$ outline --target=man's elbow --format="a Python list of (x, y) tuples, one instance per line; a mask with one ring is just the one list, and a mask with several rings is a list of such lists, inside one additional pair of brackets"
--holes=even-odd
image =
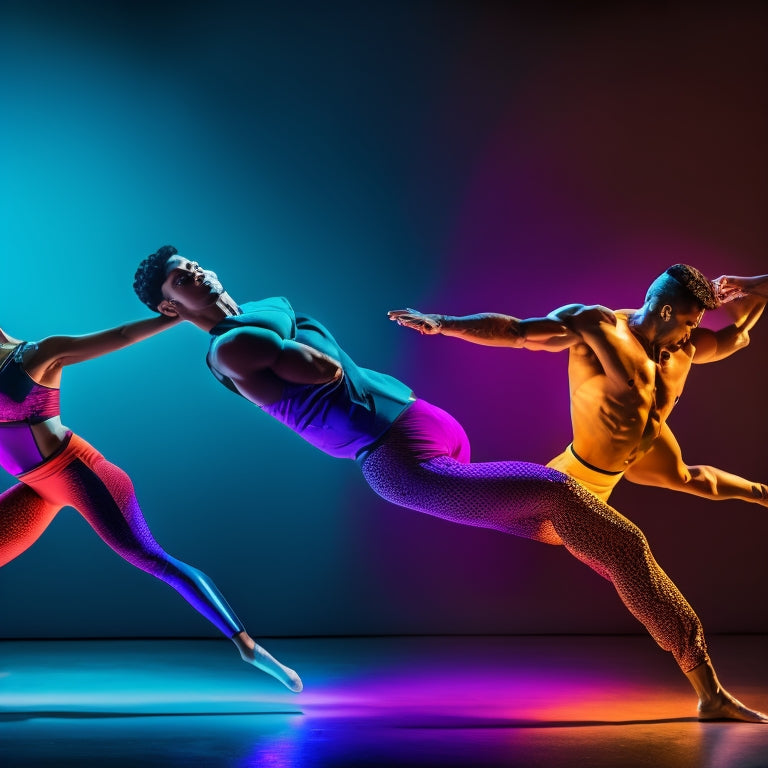
[(738, 334), (736, 341), (736, 349), (742, 349), (746, 347), (750, 344), (750, 337), (749, 332), (745, 330)]
[(726, 336), (722, 336), (716, 339), (716, 344), (707, 352), (694, 359), (694, 363), (703, 362), (712, 362), (722, 360), (739, 351), (747, 347), (750, 342), (750, 337), (747, 330), (735, 332)]
[(729, 342), (723, 351), (725, 356), (741, 350), (747, 347), (750, 342), (750, 336), (748, 330), (745, 330), (736, 332), (729, 340)]
[(686, 467), (686, 473), (688, 477), (686, 485), (694, 490), (693, 491), (711, 498), (718, 498), (718, 487), (717, 478), (711, 467), (700, 465)]

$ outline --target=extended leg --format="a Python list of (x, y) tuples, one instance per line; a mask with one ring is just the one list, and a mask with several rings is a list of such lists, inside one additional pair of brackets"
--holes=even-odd
[(635, 525), (562, 473), (538, 465), (516, 462), (467, 463), (468, 451), (446, 445), (445, 451), (463, 460), (444, 455), (422, 461), (422, 444), (413, 438), (416, 430), (406, 423), (407, 430), (392, 429), (393, 434), (362, 461), (362, 472), (374, 491), (393, 503), (463, 524), (489, 528), (553, 544), (564, 544), (572, 554), (613, 583), (621, 599), (661, 647), (671, 652), (700, 695), (700, 716), (768, 722), (766, 716), (744, 707), (718, 685), (709, 660), (701, 622), (680, 592), (652, 557), (647, 541)]
[(236, 644), (243, 659), (278, 679), (290, 689), (299, 692), (303, 687), (296, 672), (281, 664), (250, 638), (239, 619), (212, 581), (206, 574), (167, 554), (153, 538), (136, 499), (131, 481), (124, 471), (107, 461), (87, 443), (74, 436), (70, 447), (77, 457), (67, 456), (64, 464), (35, 485), (41, 494), (60, 503), (74, 506), (108, 545), (131, 564), (169, 584), (193, 607)]
[(683, 460), (680, 446), (668, 425), (664, 424), (651, 449), (643, 457), (628, 468), (625, 477), (632, 482), (680, 491), (712, 500), (739, 499), (768, 507), (768, 489), (765, 484), (749, 480), (715, 467), (704, 465), (687, 465)]
[(655, 562), (641, 532), (628, 520), (561, 473), (538, 465), (516, 462), (462, 463), (444, 456), (413, 466), (387, 443), (372, 453), (363, 466), (364, 475), (375, 491), (394, 503), (463, 524), (489, 528), (553, 544), (564, 544), (571, 553), (613, 583), (625, 605), (642, 622), (659, 645), (672, 653), (685, 673), (708, 659), (701, 625), (696, 615), (671, 581)]

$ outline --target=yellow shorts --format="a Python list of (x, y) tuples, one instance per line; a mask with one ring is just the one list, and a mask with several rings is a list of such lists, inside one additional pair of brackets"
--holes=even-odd
[(558, 470), (578, 481), (581, 485), (606, 503), (615, 486), (623, 476), (623, 472), (608, 474), (588, 467), (575, 456), (572, 450), (572, 445), (569, 445), (564, 452), (550, 461), (547, 466)]

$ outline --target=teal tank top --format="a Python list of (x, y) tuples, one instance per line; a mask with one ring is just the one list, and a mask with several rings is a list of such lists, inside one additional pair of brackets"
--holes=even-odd
[[(294, 312), (289, 302), (284, 297), (275, 297), (242, 305), (242, 315), (228, 317), (211, 329), (212, 340), (232, 329), (245, 326), (268, 328), (284, 338), (294, 340), (314, 348), (340, 362), (344, 374), (338, 380), (321, 385), (285, 384), (282, 397), (278, 402), (262, 407), (263, 411), (280, 421), (323, 452), (336, 457), (353, 459), (380, 439), (396, 419), (415, 399), (411, 389), (394, 377), (358, 366), (341, 348), (331, 333), (314, 318)], [(214, 376), (232, 391), (240, 394), (231, 380), (213, 365), (209, 351), (207, 363)]]

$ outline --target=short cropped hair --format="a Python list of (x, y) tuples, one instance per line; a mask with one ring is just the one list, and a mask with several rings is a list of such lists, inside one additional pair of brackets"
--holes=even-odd
[(135, 293), (142, 302), (153, 311), (158, 311), (157, 307), (163, 299), (162, 290), (162, 285), (166, 277), (166, 270), (168, 259), (178, 253), (177, 249), (171, 245), (164, 245), (141, 262), (135, 274), (133, 286)]
[(700, 309), (711, 310), (719, 307), (719, 302), (714, 285), (697, 269), (691, 266), (683, 264), (675, 264), (669, 268), (652, 283), (647, 294), (646, 301), (655, 300), (665, 301), (668, 296), (678, 300), (687, 300), (696, 304)]
[(675, 264), (665, 271), (669, 275), (687, 290), (704, 310), (712, 310), (718, 307), (719, 302), (715, 288), (712, 282), (708, 279), (697, 269), (691, 266), (683, 264)]

